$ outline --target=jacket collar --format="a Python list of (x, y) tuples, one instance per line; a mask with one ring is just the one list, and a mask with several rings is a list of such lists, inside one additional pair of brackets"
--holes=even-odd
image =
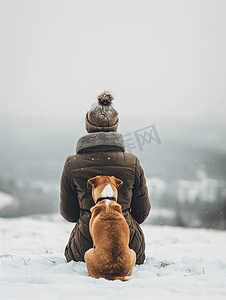
[(76, 145), (76, 153), (78, 153), (87, 148), (99, 146), (116, 146), (120, 148), (124, 153), (126, 147), (124, 138), (122, 134), (114, 132), (96, 132), (94, 133), (90, 133), (86, 135), (79, 138)]

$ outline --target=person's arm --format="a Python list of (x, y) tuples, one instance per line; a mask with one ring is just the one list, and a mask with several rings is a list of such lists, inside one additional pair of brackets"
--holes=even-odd
[(139, 224), (143, 223), (149, 214), (151, 207), (151, 205), (149, 200), (148, 191), (144, 174), (144, 172), (140, 164), (138, 158), (136, 162), (135, 177), (135, 181), (133, 191), (133, 195), (131, 203), (131, 213), (132, 215), (138, 223)]
[(72, 182), (70, 168), (69, 162), (69, 158), (68, 158), (65, 163), (61, 179), (60, 203), (60, 212), (61, 214), (67, 221), (72, 222), (77, 222), (77, 221), (79, 217), (80, 209), (77, 197), (77, 194), (76, 189)]

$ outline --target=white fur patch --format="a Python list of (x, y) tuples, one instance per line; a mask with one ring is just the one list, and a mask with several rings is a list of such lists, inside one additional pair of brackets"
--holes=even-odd
[(108, 211), (109, 207), (110, 201), (108, 198), (107, 200), (105, 200), (106, 207), (106, 211)]
[(102, 192), (102, 197), (113, 197), (114, 196), (114, 192), (110, 184), (110, 183), (106, 186), (105, 187)]

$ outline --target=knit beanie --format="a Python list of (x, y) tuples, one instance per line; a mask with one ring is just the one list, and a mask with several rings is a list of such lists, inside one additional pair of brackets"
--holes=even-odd
[(93, 104), (91, 108), (86, 114), (86, 119), (85, 121), (86, 125), (86, 129), (88, 133), (103, 131), (106, 132), (111, 132), (109, 131), (117, 132), (118, 122), (118, 112), (113, 108), (112, 103), (112, 102), (114, 98), (112, 94), (109, 92), (105, 91), (97, 97), (98, 101), (98, 103), (97, 104)]

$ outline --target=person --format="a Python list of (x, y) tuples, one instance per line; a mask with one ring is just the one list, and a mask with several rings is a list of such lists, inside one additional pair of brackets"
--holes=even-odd
[(67, 245), (65, 251), (65, 255), (68, 262), (72, 260), (77, 261), (84, 261), (84, 255), (87, 250), (93, 247), (92, 239), (89, 232), (89, 222), (91, 217), (90, 208), (95, 205), (92, 196), (92, 192), (87, 186), (87, 180), (98, 175), (113, 176), (123, 181), (123, 185), (118, 189), (118, 202), (122, 208), (123, 214), (128, 224), (130, 231), (130, 236), (129, 247), (136, 252), (136, 264), (140, 264), (144, 263), (145, 257), (145, 241), (143, 232), (139, 225), (146, 219), (149, 214), (151, 207), (148, 194), (144, 172), (137, 157), (134, 155), (125, 151), (125, 141), (123, 135), (117, 132), (118, 123), (119, 121), (118, 114), (112, 105), (113, 95), (109, 92), (105, 91), (98, 96), (98, 103), (93, 105), (86, 115), (85, 123), (88, 134), (79, 138), (76, 147), (76, 154), (68, 157), (65, 163), (61, 178), (60, 209), (61, 214), (67, 221), (77, 223), (72, 231)]

